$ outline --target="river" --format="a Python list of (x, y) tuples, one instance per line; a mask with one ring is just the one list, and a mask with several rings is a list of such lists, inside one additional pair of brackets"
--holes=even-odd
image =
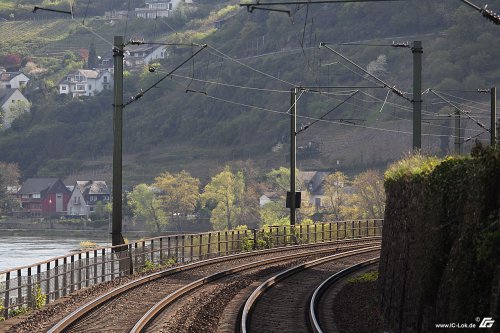
[[(0, 271), (22, 266), (31, 265), (51, 258), (68, 254), (72, 250), (80, 249), (79, 242), (89, 240), (89, 238), (64, 237), (58, 236), (45, 236), (41, 237), (31, 236), (0, 236)], [(109, 246), (111, 241), (106, 238), (96, 239), (92, 238), (91, 241), (95, 242), (100, 246)]]

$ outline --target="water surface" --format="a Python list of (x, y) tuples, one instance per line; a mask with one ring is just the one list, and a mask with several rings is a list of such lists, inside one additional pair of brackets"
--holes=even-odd
[[(37, 237), (35, 236), (0, 236), (0, 271), (22, 266), (31, 265), (55, 257), (69, 254), (71, 250), (79, 249), (79, 242), (89, 240), (89, 238), (50, 236)], [(96, 239), (94, 236), (91, 240), (101, 246), (109, 246), (111, 241), (106, 238)]]

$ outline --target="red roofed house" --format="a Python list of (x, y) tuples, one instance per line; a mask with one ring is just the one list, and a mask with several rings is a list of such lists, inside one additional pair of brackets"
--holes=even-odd
[(22, 185), (17, 194), (22, 206), (23, 211), (34, 217), (38, 217), (52, 215), (61, 215), (66, 214), (67, 208), (71, 193), (60, 178), (28, 178)]

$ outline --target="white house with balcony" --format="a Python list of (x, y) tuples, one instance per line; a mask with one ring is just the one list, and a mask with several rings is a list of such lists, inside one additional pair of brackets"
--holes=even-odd
[(83, 96), (92, 96), (104, 90), (109, 90), (112, 88), (113, 80), (113, 75), (110, 71), (105, 69), (101, 70), (88, 70), (80, 69), (67, 75), (59, 82), (59, 94), (70, 94), (74, 97)]
[(144, 44), (140, 45), (130, 45), (125, 48), (124, 64), (129, 67), (133, 67), (146, 65), (156, 61), (160, 59), (166, 59), (167, 55), (166, 47), (162, 45), (155, 45)]
[(170, 17), (175, 9), (177, 8), (179, 4), (183, 3), (188, 4), (193, 4), (192, 0), (147, 0), (145, 2), (148, 8), (135, 8), (136, 17), (141, 18), (150, 19), (154, 19), (158, 17)]

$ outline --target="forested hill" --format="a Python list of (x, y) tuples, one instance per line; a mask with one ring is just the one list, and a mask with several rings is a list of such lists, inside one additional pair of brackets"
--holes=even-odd
[[(299, 91), (298, 145), (304, 148), (298, 162), (301, 169), (359, 169), (369, 167), (381, 167), (411, 149), (412, 54), (409, 48), (388, 46), (396, 42), (422, 40), (424, 48), (424, 89), (433, 88), (446, 94), (441, 96), (457, 106), (471, 108), (475, 121), (488, 124), (488, 96), (475, 91), (500, 84), (500, 29), (459, 0), (417, 0), (404, 2), (307, 5), (278, 8), (290, 10), (290, 14), (258, 10), (249, 13), (229, 2), (201, 1), (196, 12), (184, 11), (173, 17), (148, 21), (136, 20), (110, 22), (88, 16), (85, 29), (79, 22), (69, 22), (67, 31), (52, 40), (33, 40), (38, 49), (49, 50), (51, 46), (68, 45), (68, 50), (87, 49), (90, 42), (96, 43), (98, 54), (109, 53), (110, 46), (101, 40), (112, 40), (113, 35), (137, 36), (166, 42), (208, 44), (206, 48), (172, 75), (125, 108), (125, 175), (130, 182), (149, 180), (165, 169), (176, 171), (184, 168), (199, 176), (205, 177), (210, 169), (230, 161), (252, 159), (265, 168), (286, 164), (289, 127), (290, 89), (295, 86), (374, 86), (376, 82), (320, 44), (324, 42), (379, 78), (404, 92), (406, 100), (384, 89), (353, 88), (323, 89), (321, 93)], [(68, 71), (79, 66), (78, 54), (51, 58), (43, 58), (35, 48), (16, 46), (14, 39), (12, 43), (0, 42), (3, 52), (20, 52), (25, 59), (32, 57), (38, 71), (26, 93), (33, 105), (32, 111), (16, 120), (11, 129), (3, 131), (0, 138), (0, 161), (19, 163), (25, 176), (40, 175), (61, 176), (85, 168), (105, 168), (109, 166), (112, 147), (112, 96), (108, 92), (92, 98), (71, 99), (56, 95), (55, 83)], [(452, 119), (436, 122), (437, 114), (446, 115), (453, 111), (443, 99), (428, 91), (424, 96), (425, 118), (423, 144), (424, 151), (443, 155), (452, 148)], [(126, 101), (152, 85), (198, 50), (198, 45), (167, 47), (169, 58), (139, 72), (128, 71), (125, 78)], [(473, 120), (462, 124), (466, 129), (463, 137), (489, 138)], [(111, 0), (98, 2), (118, 9), (123, 9), (123, 4)], [(500, 0), (490, 1), (488, 8), (500, 11)], [(0, 23), (1, 28), (17, 22)]]

